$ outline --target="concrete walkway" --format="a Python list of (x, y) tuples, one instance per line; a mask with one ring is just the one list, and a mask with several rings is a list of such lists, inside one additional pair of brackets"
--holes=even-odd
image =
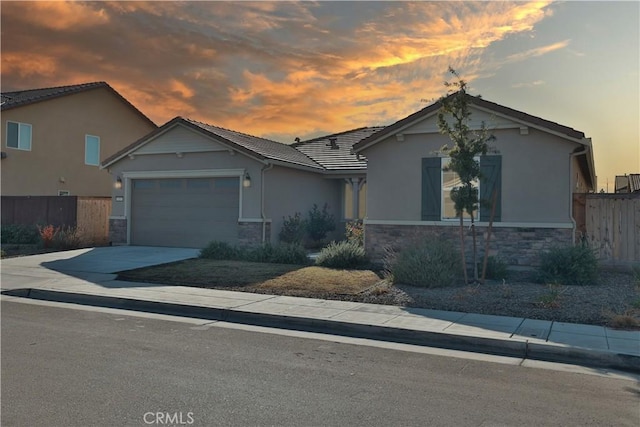
[(196, 250), (165, 248), (128, 248), (101, 248), (2, 260), (1, 285), (4, 295), (202, 318), (206, 319), (350, 336), (510, 356), (640, 372), (640, 331), (620, 331), (604, 327), (518, 318), (381, 305), (195, 288), (115, 281), (115, 271), (189, 258), (198, 255)]

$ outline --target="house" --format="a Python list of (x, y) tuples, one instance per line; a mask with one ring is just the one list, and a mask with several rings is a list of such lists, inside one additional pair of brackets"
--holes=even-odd
[[(583, 132), (466, 94), (471, 104), (471, 129), (478, 129), (483, 121), (496, 138), (491, 152), (479, 159), (483, 176), (479, 184), (480, 199), (491, 200), (495, 189), (496, 201), (494, 215), (491, 219), (491, 203), (481, 205), (478, 224), (479, 248), (483, 248), (489, 222), (493, 219), (491, 246), (493, 253), (513, 265), (534, 265), (540, 251), (556, 245), (572, 244), (576, 225), (572, 215), (573, 194), (595, 191), (596, 181), (591, 141)], [(437, 124), (437, 113), (441, 105), (438, 101), (353, 145), (354, 154), (367, 157), (367, 213), (365, 221), (365, 243), (368, 253), (375, 258), (382, 257), (384, 247), (389, 246), (399, 250), (420, 240), (438, 238), (459, 242), (459, 220), (455, 215), (449, 193), (456, 180), (455, 173), (442, 171), (448, 160), (440, 151), (441, 147), (451, 143), (447, 136), (440, 134)]]
[(111, 180), (108, 174), (99, 169), (101, 159), (157, 128), (154, 123), (105, 82), (96, 82), (66, 86), (6, 92), (1, 93), (2, 125), (1, 129), (2, 147), (1, 166), (2, 196), (41, 196), (50, 195), (111, 196)]
[(366, 161), (350, 153), (354, 143), (373, 134), (382, 128), (363, 128), (289, 145), (210, 125), (186, 118), (176, 117), (105, 160), (101, 167), (111, 174), (114, 188), (110, 224), (111, 240), (113, 244), (202, 247), (214, 240), (238, 244), (258, 244), (264, 242), (276, 242), (285, 217), (299, 212), (304, 215), (316, 204), (321, 207), (326, 203), (337, 220), (363, 216), (366, 210), (361, 195), (366, 175)]
[(616, 176), (615, 179), (615, 193), (631, 193), (640, 192), (640, 174), (628, 174), (630, 175)]
[[(457, 177), (442, 170), (448, 159), (438, 151), (450, 141), (438, 131), (437, 114), (440, 104), (435, 103), (387, 127), (365, 127), (288, 145), (184, 118), (177, 117), (105, 160), (101, 165), (111, 173), (113, 185), (113, 215), (110, 220), (112, 243), (120, 244), (203, 247), (213, 239), (239, 244), (277, 242), (284, 218), (297, 212), (304, 214), (316, 203), (319, 207), (326, 203), (338, 220), (364, 219), (366, 249), (374, 259), (381, 259), (386, 246), (401, 249), (420, 239), (439, 238), (458, 242), (458, 223), (448, 194)], [(479, 182), (480, 197), (486, 200), (497, 194), (493, 218), (490, 204), (483, 203), (478, 217), (479, 244), (482, 249), (489, 223), (493, 219), (491, 251), (511, 264), (534, 265), (540, 251), (556, 245), (571, 244), (575, 238), (576, 223), (572, 215), (573, 194), (595, 191), (596, 181), (591, 141), (580, 131), (478, 98), (469, 96), (472, 106), (472, 129), (484, 122), (496, 137), (491, 153), (479, 159), (484, 177)]]

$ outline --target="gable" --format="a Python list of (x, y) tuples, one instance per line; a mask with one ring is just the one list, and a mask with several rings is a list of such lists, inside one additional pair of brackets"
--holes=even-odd
[[(483, 122), (489, 131), (496, 129), (512, 129), (523, 128), (527, 126), (519, 122), (500, 115), (471, 106), (471, 118), (469, 125), (471, 130), (477, 130), (481, 128)], [(412, 124), (403, 129), (399, 129), (396, 133), (405, 134), (432, 133), (440, 133), (438, 125), (437, 111), (420, 121)], [(450, 123), (453, 124), (453, 119)]]
[(230, 151), (230, 149), (217, 142), (213, 141), (202, 134), (178, 125), (157, 137), (133, 152), (132, 154), (139, 155), (176, 153), (224, 151)]

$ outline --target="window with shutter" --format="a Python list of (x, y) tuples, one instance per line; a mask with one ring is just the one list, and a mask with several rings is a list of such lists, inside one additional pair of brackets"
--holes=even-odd
[[(451, 188), (455, 186), (457, 175), (451, 171), (443, 173), (443, 168), (449, 159), (438, 157), (422, 158), (422, 221), (431, 221), (451, 220), (456, 218), (453, 209), (453, 203), (450, 199)], [(493, 221), (501, 221), (501, 156), (483, 156), (479, 158), (482, 176), (479, 183), (479, 195), (480, 199), (479, 220), (487, 222), (490, 220), (492, 195), (496, 190), (496, 207)]]
[(496, 192), (496, 206), (493, 221), (501, 222), (501, 156), (496, 155), (494, 156), (483, 156), (480, 160), (481, 177), (480, 188), (480, 197), (481, 201), (480, 210), (480, 221), (489, 222), (491, 214), (493, 193)]
[(442, 169), (440, 157), (422, 158), (422, 221), (439, 221), (441, 218), (441, 179)]

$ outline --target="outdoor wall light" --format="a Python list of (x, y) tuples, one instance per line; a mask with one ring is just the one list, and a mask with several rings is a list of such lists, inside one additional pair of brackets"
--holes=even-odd
[(120, 176), (119, 175), (116, 179), (115, 183), (114, 185), (115, 189), (121, 189), (122, 187), (122, 180)]
[(248, 172), (246, 172), (243, 181), (243, 187), (245, 188), (249, 188), (251, 185), (251, 178)]

